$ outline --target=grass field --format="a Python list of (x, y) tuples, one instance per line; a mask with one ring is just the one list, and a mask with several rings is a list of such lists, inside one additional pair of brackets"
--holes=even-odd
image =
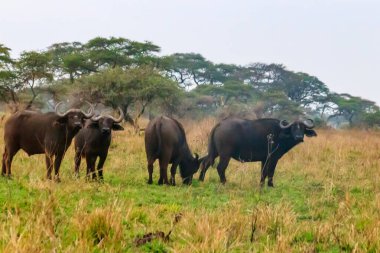
[[(318, 138), (305, 138), (305, 142), (295, 148), (280, 160), (274, 178), (275, 188), (259, 191), (260, 168), (258, 163), (244, 163), (232, 162), (227, 170), (227, 185), (220, 185), (216, 169), (210, 168), (203, 183), (198, 182), (196, 173), (192, 186), (182, 186), (177, 173), (177, 187), (157, 186), (158, 174), (156, 163), (154, 173), (154, 185), (147, 185), (147, 172), (143, 136), (134, 135), (128, 130), (115, 134), (105, 166), (105, 183), (84, 181), (85, 165), (82, 160), (81, 179), (74, 179), (73, 146), (68, 150), (61, 169), (61, 184), (45, 180), (46, 172), (43, 155), (28, 157), (22, 152), (18, 153), (13, 164), (13, 181), (0, 177), (0, 252), (7, 252), (380, 252), (380, 132), (350, 130), (344, 131), (318, 130)], [(206, 152), (208, 133), (216, 121), (210, 119), (200, 122), (184, 122), (191, 150), (202, 155)], [(149, 232), (163, 231), (167, 233), (171, 229), (174, 217), (181, 212), (182, 218), (174, 227), (169, 241), (157, 240), (139, 247), (134, 246), (135, 238)], [(0, 126), (0, 136), (4, 135)], [(3, 151), (2, 136), (0, 146)]]

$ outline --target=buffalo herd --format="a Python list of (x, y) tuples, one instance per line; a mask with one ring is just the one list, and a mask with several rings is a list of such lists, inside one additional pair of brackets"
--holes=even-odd
[[(268, 178), (267, 185), (273, 188), (273, 178), (276, 166), (280, 158), (295, 146), (303, 141), (305, 135), (309, 137), (318, 136), (313, 129), (314, 125), (312, 120), (299, 120), (290, 122), (273, 119), (263, 119), (251, 120), (234, 117), (227, 117), (214, 126), (209, 135), (208, 154), (201, 158), (196, 154), (192, 154), (186, 139), (185, 131), (181, 123), (171, 117), (160, 116), (151, 120), (145, 130), (145, 148), (149, 178), (147, 183), (152, 184), (153, 166), (155, 160), (159, 159), (159, 177), (158, 184), (166, 184), (175, 185), (175, 176), (178, 165), (183, 184), (191, 184), (194, 174), (200, 169), (199, 181), (203, 181), (208, 168), (214, 164), (215, 159), (219, 157), (217, 168), (221, 183), (226, 183), (225, 171), (232, 158), (241, 162), (261, 162), (261, 173), (260, 186), (264, 185), (266, 178)], [(45, 154), (48, 179), (52, 179), (52, 170), (54, 166), (54, 180), (60, 182), (59, 169), (63, 158), (73, 139), (75, 144), (75, 173), (79, 178), (79, 169), (82, 157), (86, 159), (87, 170), (86, 178), (103, 180), (103, 166), (106, 159), (111, 141), (111, 135), (112, 131), (124, 130), (120, 124), (124, 117), (123, 111), (119, 108), (119, 117), (115, 118), (109, 115), (95, 115), (93, 105), (89, 103), (89, 109), (85, 111), (78, 109), (71, 109), (61, 112), (62, 101), (56, 105), (55, 112), (43, 113), (29, 110), (19, 111), (10, 116), (5, 123), (4, 130), (4, 150), (2, 162), (2, 175), (11, 177), (11, 164), (14, 156), (20, 149), (24, 150), (28, 155)], [(168, 177), (167, 168), (170, 163), (170, 180)], [(98, 166), (94, 165), (99, 157)]]

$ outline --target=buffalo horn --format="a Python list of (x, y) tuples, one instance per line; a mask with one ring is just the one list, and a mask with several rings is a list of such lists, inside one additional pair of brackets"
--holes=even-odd
[(102, 115), (97, 115), (99, 116), (94, 116), (90, 119), (93, 121), (99, 121), (102, 117)]
[(292, 127), (290, 126), (294, 123), (293, 122), (289, 124), (290, 123), (286, 124), (288, 122), (285, 120), (281, 120), (279, 126), (280, 124), (280, 128), (282, 129), (286, 129), (290, 127)]
[(304, 120), (303, 123), (308, 129), (312, 129), (315, 125), (314, 126), (314, 121), (311, 119), (306, 119), (308, 120)]
[(63, 113), (59, 112), (59, 107), (64, 103), (61, 101), (56, 105), (55, 110), (56, 114), (61, 117), (64, 117), (71, 112), (80, 112), (84, 114), (85, 118), (91, 118), (94, 114), (93, 110), (93, 106), (88, 102), (86, 101), (90, 106), (90, 110), (86, 113), (84, 112), (80, 109), (73, 109), (67, 110), (67, 111)]
[(94, 108), (92, 104), (87, 101), (85, 101), (90, 107), (89, 111), (86, 113), (82, 111), (82, 112), (84, 115), (84, 117), (88, 119), (92, 117), (93, 115), (94, 117)]
[(62, 101), (58, 103), (55, 107), (55, 111), (58, 116), (62, 117), (66, 115), (66, 113), (63, 113), (63, 114), (59, 112), (59, 108), (61, 104), (62, 106), (63, 102)]
[(121, 108), (119, 107), (118, 106), (119, 114), (119, 118), (115, 119), (115, 118), (111, 116), (107, 116), (110, 118), (115, 122), (113, 123), (119, 123), (123, 120), (124, 116), (124, 114)]

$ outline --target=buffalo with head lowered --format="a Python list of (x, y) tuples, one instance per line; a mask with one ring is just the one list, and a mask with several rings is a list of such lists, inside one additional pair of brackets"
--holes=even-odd
[(171, 163), (171, 173), (170, 184), (175, 185), (175, 175), (177, 166), (179, 166), (182, 179), (184, 184), (191, 184), (193, 176), (199, 169), (200, 161), (197, 154), (193, 157), (188, 145), (183, 127), (178, 121), (172, 118), (162, 116), (151, 120), (145, 130), (145, 146), (148, 164), (149, 179), (147, 183), (152, 184), (153, 164), (157, 158), (159, 159), (160, 173), (160, 177), (157, 184), (169, 184), (167, 173), (168, 164)]

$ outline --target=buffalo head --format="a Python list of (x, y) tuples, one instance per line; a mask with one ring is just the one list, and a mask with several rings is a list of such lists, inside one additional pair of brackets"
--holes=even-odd
[(193, 174), (194, 174), (198, 171), (201, 161), (201, 159), (199, 159), (199, 155), (195, 153), (195, 157), (192, 157), (188, 159), (185, 159), (179, 164), (181, 176), (183, 179), (183, 183), (188, 185), (192, 183)]
[(88, 126), (91, 127), (98, 128), (102, 133), (103, 134), (110, 134), (112, 129), (113, 130), (117, 131), (124, 130), (124, 128), (118, 123), (121, 123), (124, 117), (124, 114), (120, 107), (119, 109), (119, 117), (115, 118), (109, 115), (107, 115), (101, 116), (103, 115), (96, 116), (91, 118), (91, 124)]
[(60, 117), (59, 118), (55, 123), (62, 124), (66, 124), (68, 128), (78, 130), (83, 127), (83, 126), (85, 119), (89, 119), (90, 118), (94, 115), (94, 109), (92, 105), (88, 102), (87, 102), (90, 106), (90, 107), (87, 113), (83, 111), (80, 109), (70, 109), (63, 113), (59, 111), (59, 107), (64, 103), (62, 102), (61, 102), (56, 105), (55, 110), (56, 114)]
[(317, 136), (316, 132), (311, 128), (314, 128), (314, 124), (313, 120), (309, 119), (308, 120), (300, 121), (301, 120), (294, 121), (291, 123), (289, 123), (285, 120), (280, 121), (280, 127), (282, 130), (282, 135), (288, 136), (292, 138), (296, 141), (298, 141), (302, 142), (305, 134), (308, 138), (309, 137)]

